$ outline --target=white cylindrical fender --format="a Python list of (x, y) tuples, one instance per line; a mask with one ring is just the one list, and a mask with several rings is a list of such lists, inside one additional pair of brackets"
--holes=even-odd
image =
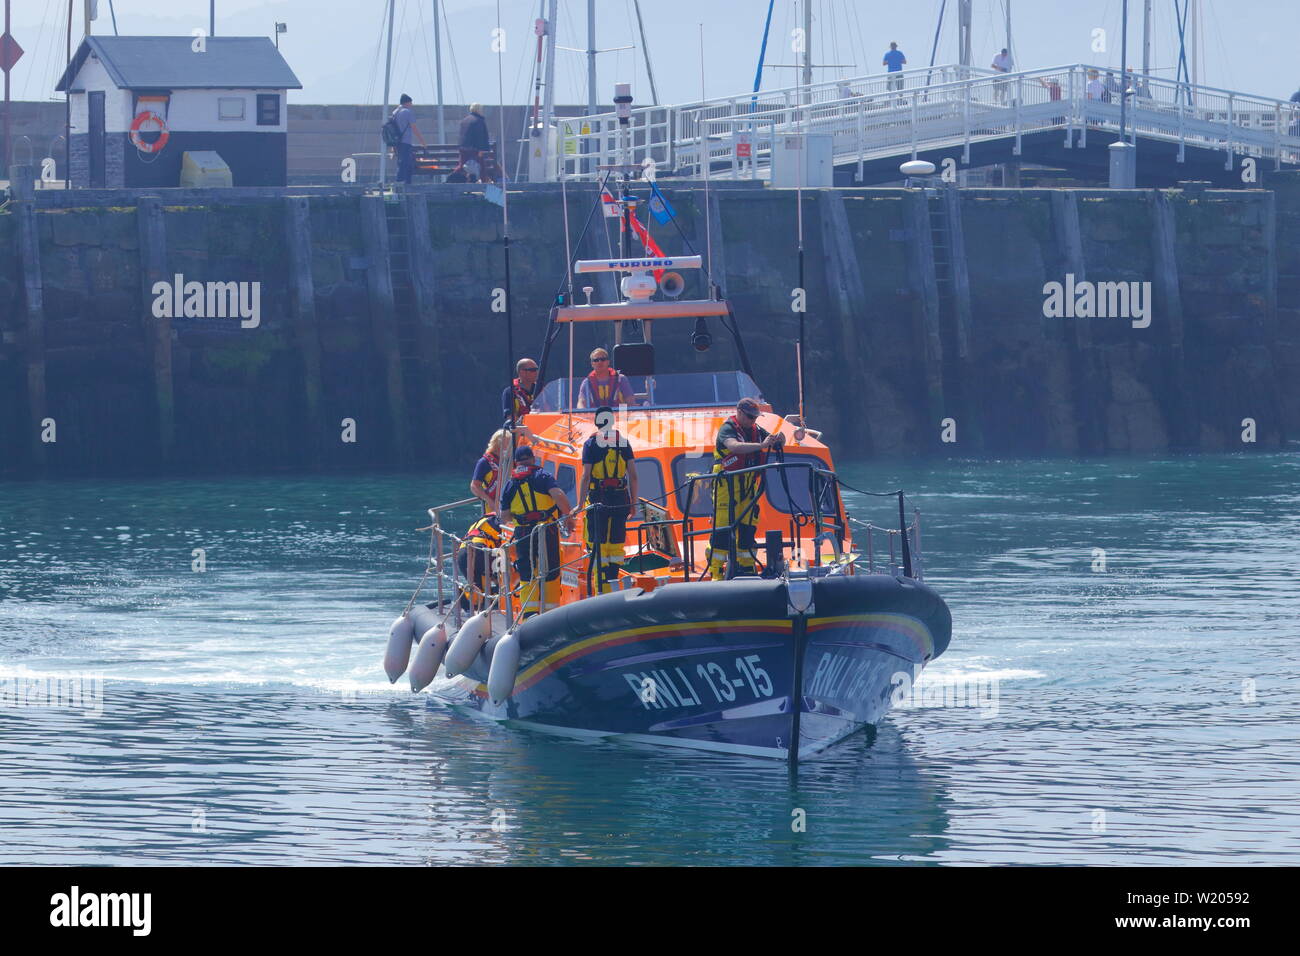
[(414, 624), (410, 617), (404, 614), (395, 620), (391, 626), (383, 665), (391, 684), (395, 682), (405, 670), (409, 661), (414, 634)]
[(421, 639), (409, 672), (410, 683), (413, 692), (419, 692), (431, 683), (435, 677), (447, 646), (446, 628), (442, 623), (427, 629)]
[(458, 676), (471, 666), (481, 649), (483, 644), (490, 635), (487, 625), (487, 612), (478, 612), (468, 619), (456, 634), (447, 651), (443, 663), (448, 678)]
[(500, 703), (509, 697), (514, 688), (520, 658), (521, 648), (517, 633), (512, 630), (499, 639), (496, 643), (491, 660), (487, 685), (489, 696), (493, 703)]

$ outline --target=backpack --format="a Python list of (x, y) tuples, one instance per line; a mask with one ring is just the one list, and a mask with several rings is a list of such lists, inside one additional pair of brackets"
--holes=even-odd
[(394, 116), (390, 116), (385, 122), (381, 128), (382, 140), (386, 146), (394, 147), (401, 143), (403, 134)]

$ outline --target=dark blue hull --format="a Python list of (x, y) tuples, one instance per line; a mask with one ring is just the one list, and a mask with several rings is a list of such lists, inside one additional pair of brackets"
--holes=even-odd
[(503, 702), (490, 701), (486, 683), (495, 641), (490, 641), (466, 675), (434, 684), (434, 691), (449, 702), (472, 708), (486, 717), (553, 733), (787, 759), (797, 733), (800, 759), (882, 719), (897, 692), (947, 647), (951, 630), (950, 613), (938, 595), (918, 582), (879, 575), (817, 578), (810, 612), (801, 618), (790, 611), (784, 582), (758, 579), (668, 585), (651, 592), (623, 591), (557, 608), (519, 625), (522, 651), (513, 693)]

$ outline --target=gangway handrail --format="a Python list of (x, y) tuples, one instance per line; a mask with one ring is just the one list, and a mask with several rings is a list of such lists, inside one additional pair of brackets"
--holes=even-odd
[[(644, 107), (633, 112), (633, 158), (666, 159), (677, 174), (697, 174), (706, 160), (720, 179), (768, 178), (776, 135), (794, 130), (832, 135), (832, 161), (837, 165), (857, 159), (860, 173), (865, 158), (907, 154), (951, 144), (960, 147), (965, 164), (972, 142), (1014, 136), (1016, 156), (1024, 133), (1063, 129), (1085, 147), (1089, 129), (1117, 129), (1120, 97), (1130, 96), (1131, 129), (1141, 137), (1178, 142), (1181, 154), (1188, 145), (1224, 153), (1229, 167), (1237, 155), (1259, 155), (1294, 164), (1300, 157), (1300, 137), (1292, 133), (1300, 106), (1287, 100), (1141, 74), (1118, 76), (1114, 67), (1077, 63), (1003, 73), (976, 68), (926, 67), (710, 99), (674, 106)], [(590, 132), (571, 136), (590, 150), (563, 158), (565, 175), (586, 176), (582, 170), (621, 153), (615, 113), (601, 113), (583, 119)], [(1087, 99), (1087, 77), (1093, 70), (1134, 91), (1128, 94), (1111, 89), (1109, 101)], [(895, 81), (937, 74), (962, 76), (927, 86), (893, 87)], [(735, 147), (743, 135), (750, 145), (743, 155)], [(960, 100), (967, 105), (956, 115), (949, 105)]]

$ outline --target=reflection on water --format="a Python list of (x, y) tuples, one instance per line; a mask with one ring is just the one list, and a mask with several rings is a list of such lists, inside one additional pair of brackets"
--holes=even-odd
[[(422, 508), (461, 495), (460, 476), (0, 484), (0, 682), (0, 703), (20, 678), (81, 674), (103, 677), (102, 714), (53, 707), (0, 707), (0, 863), (836, 863), (1298, 863), (1300, 663), (1295, 634), (1300, 508), (1295, 461), (1279, 455), (1142, 462), (1002, 463), (850, 467), (845, 476), (857, 486), (912, 488), (923, 511), (928, 573), (954, 612), (953, 648), (932, 668), (935, 677), (997, 679), (997, 710), (921, 707), (891, 715), (873, 745), (859, 735), (804, 766), (794, 782), (781, 763), (577, 743), (480, 722), (386, 684), (378, 665), (387, 625), (423, 569)], [(867, 501), (847, 496), (861, 516), (887, 522)], [(194, 549), (203, 549), (207, 570), (193, 571)]]

